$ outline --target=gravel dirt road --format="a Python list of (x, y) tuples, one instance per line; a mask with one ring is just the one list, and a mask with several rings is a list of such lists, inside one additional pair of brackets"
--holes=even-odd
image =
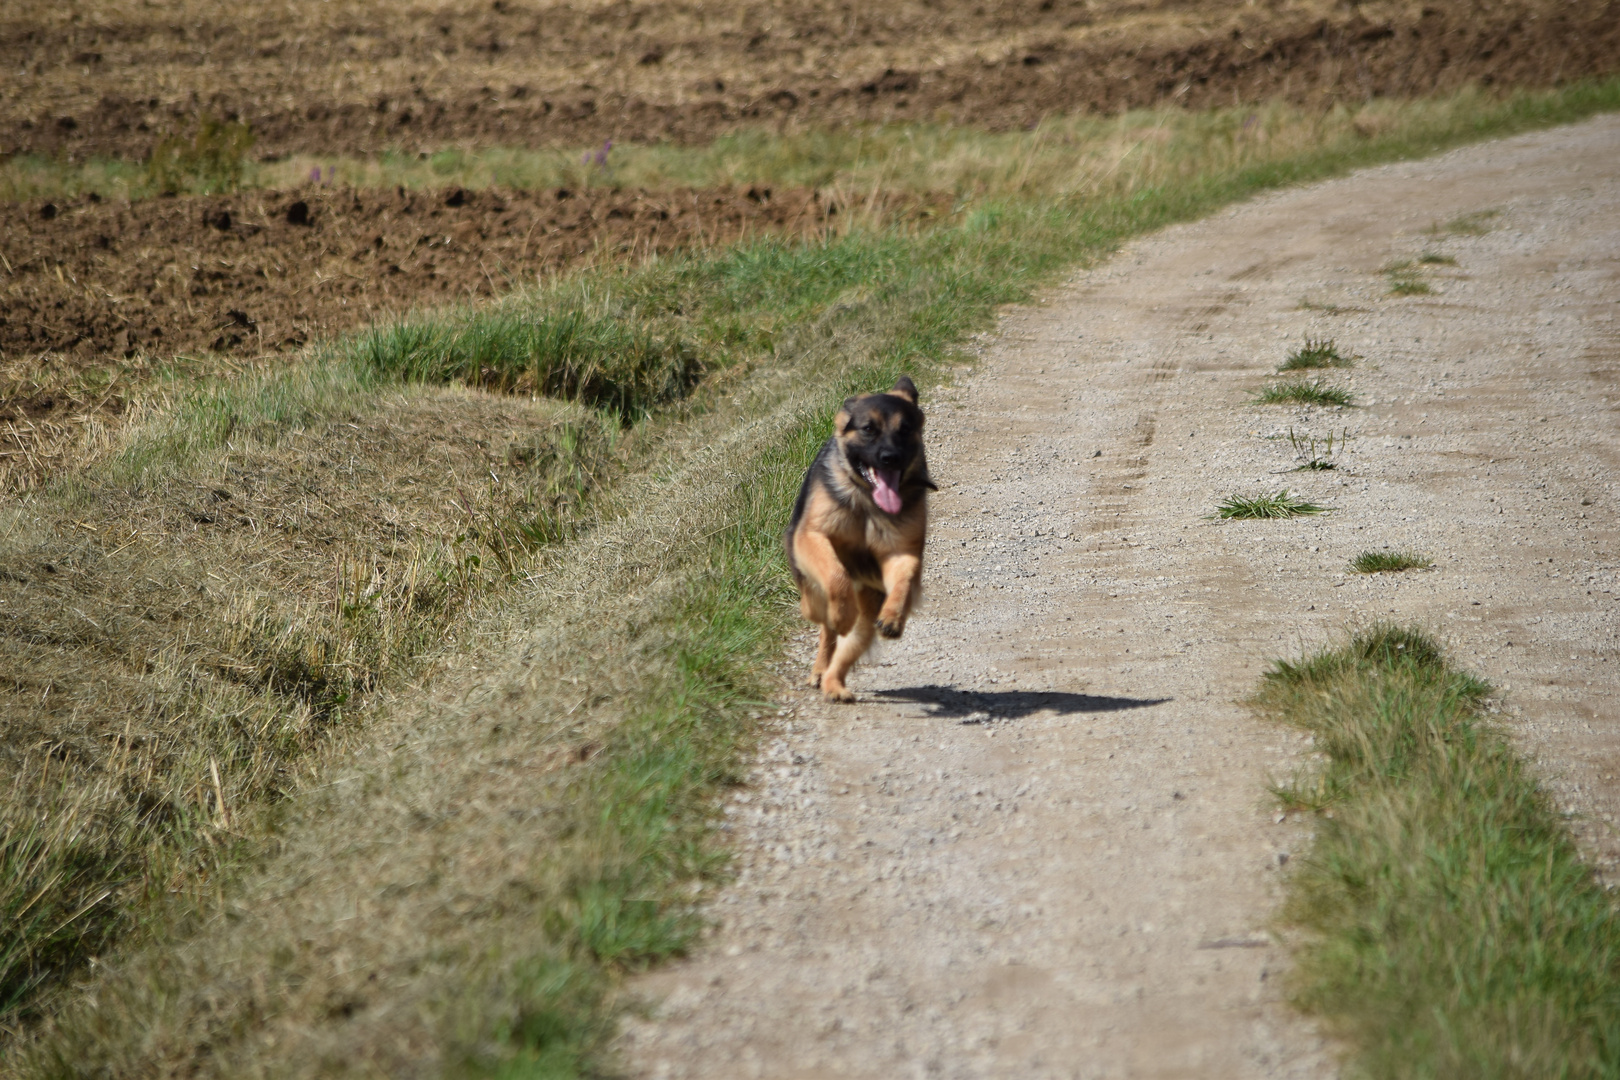
[[(1602, 873), (1617, 864), (1616, 618), (1620, 384), (1620, 118), (1609, 117), (1257, 199), (1208, 220), (1158, 233), (1007, 317), (971, 370), (931, 406), (930, 464), (942, 483), (930, 545), (930, 602), (900, 641), (853, 674), (857, 705), (829, 707), (806, 693), (791, 694), (749, 786), (725, 810), (739, 847), (738, 878), (713, 907), (718, 929), (688, 962), (644, 978), (635, 989), (654, 1004), (621, 1041), (634, 1072), (647, 1077), (1315, 1077), (1334, 1073), (1333, 1049), (1282, 1002), (1286, 957), (1269, 924), (1288, 858), (1308, 841), (1308, 821), (1280, 820), (1264, 788), (1310, 750), (1296, 735), (1259, 723), (1241, 705), (1266, 663), (1374, 618), (1420, 623), (1504, 691), (1503, 719), (1542, 772)], [(1305, 335), (1333, 338), (1358, 366), (1323, 377), (1356, 393), (1358, 407), (1325, 410), (1251, 405), (1250, 398)], [(1288, 488), (1335, 509), (1323, 517), (1223, 523), (1210, 516), (1221, 497)], [(1299, 472), (1287, 431), (1350, 435), (1332, 471)], [(1432, 570), (1360, 577), (1347, 561), (1387, 545), (1432, 555)], [(1386, 266), (1429, 254), (1414, 266), (1429, 294), (1393, 295)]]

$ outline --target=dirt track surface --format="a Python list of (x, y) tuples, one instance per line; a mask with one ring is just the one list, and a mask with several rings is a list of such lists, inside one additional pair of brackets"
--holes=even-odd
[[(1241, 704), (1267, 662), (1373, 618), (1425, 624), (1505, 693), (1504, 722), (1544, 775), (1601, 870), (1617, 866), (1620, 754), (1616, 709), (1620, 385), (1620, 118), (1611, 117), (1270, 196), (1145, 240), (1007, 319), (961, 387), (931, 404), (931, 467), (943, 484), (930, 545), (931, 601), (897, 644), (850, 679), (861, 702), (839, 708), (794, 695), (746, 790), (725, 811), (742, 851), (739, 880), (714, 907), (719, 930), (691, 961), (642, 980), (637, 990), (660, 1004), (622, 1040), (636, 1074), (651, 1077), (1317, 1077), (1334, 1073), (1332, 1053), (1281, 1001), (1286, 955), (1267, 930), (1287, 856), (1306, 843), (1309, 822), (1278, 819), (1263, 787), (1309, 751), (1296, 735), (1257, 722)], [(1321, 412), (1246, 403), (1304, 334), (1329, 337), (1362, 356), (1355, 370), (1326, 377), (1357, 392), (1363, 407)], [(1222, 523), (1208, 517), (1220, 497), (1287, 487), (1336, 509), (1322, 518)], [(1348, 428), (1352, 440), (1334, 472), (1295, 472), (1288, 426), (1319, 436)], [(1368, 577), (1346, 573), (1348, 559), (1385, 545), (1431, 553), (1434, 570)], [(1456, 259), (1429, 273), (1430, 296), (1392, 297), (1380, 267), (1428, 251)], [(1425, 234), (1431, 224), (1493, 209), (1487, 235)]]
[(513, 0), (373, 4), (356, 0), (295, 0), (259, 10), (205, 0), (69, 5), (23, 0), (0, 18), (0, 153), (144, 158), (166, 133), (191, 129), (202, 112), (251, 123), (262, 155), (367, 153), (462, 146), (592, 144), (604, 139), (701, 141), (743, 125), (948, 120), (999, 128), (1027, 125), (1050, 113), (1108, 112), (1172, 101), (1199, 107), (1278, 97), (1316, 104), (1453, 89), (1471, 81), (1535, 87), (1615, 71), (1620, 63), (1620, 6), (1611, 0), (1439, 0), (1353, 4), (1298, 0), (1242, 5), (1220, 0), (996, 0), (985, 2), (859, 4), (722, 2), (528, 4)]

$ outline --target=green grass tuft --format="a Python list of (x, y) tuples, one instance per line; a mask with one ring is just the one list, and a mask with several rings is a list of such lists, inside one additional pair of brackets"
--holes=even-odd
[(1470, 236), (1481, 236), (1487, 234), (1492, 228), (1491, 222), (1501, 214), (1500, 209), (1490, 209), (1457, 216), (1444, 223), (1435, 222), (1426, 232), (1435, 236), (1453, 235)]
[(447, 317), (421, 318), (378, 328), (362, 335), (350, 347), (351, 355), (368, 367), (403, 380), (436, 383), (460, 382), (506, 392), (522, 392), (575, 401), (631, 418), (686, 396), (704, 374), (695, 344), (678, 332), (660, 333), (636, 319), (595, 316), (576, 310), (526, 317), (517, 311), (496, 309)]
[(150, 190), (160, 194), (207, 194), (234, 191), (242, 184), (249, 162), (248, 153), (257, 139), (249, 126), (243, 123), (221, 122), (206, 113), (200, 120), (197, 130), (189, 137), (177, 135), (162, 140), (155, 147), (145, 165), (145, 181)]
[(1456, 259), (1451, 256), (1431, 251), (1422, 253), (1418, 259), (1418, 264), (1429, 265), (1440, 265), (1453, 266), (1457, 265)]
[(1383, 270), (1388, 282), (1389, 292), (1393, 295), (1405, 296), (1430, 294), (1433, 290), (1423, 278), (1419, 267), (1410, 260), (1402, 260), (1387, 265)]
[(1295, 404), (1329, 406), (1354, 406), (1354, 395), (1345, 389), (1301, 380), (1290, 380), (1266, 385), (1254, 399), (1253, 404)]
[(1353, 366), (1354, 358), (1341, 354), (1332, 339), (1315, 339), (1307, 337), (1301, 347), (1292, 351), (1278, 370), (1283, 372), (1298, 370), (1330, 368), (1343, 368)]
[(1433, 565), (1433, 560), (1425, 555), (1407, 551), (1377, 550), (1370, 550), (1361, 553), (1352, 560), (1351, 565), (1356, 572), (1366, 574), (1404, 571), (1408, 569), (1427, 569)]
[(1287, 437), (1300, 463), (1294, 471), (1331, 471), (1339, 468), (1334, 456), (1336, 449), (1342, 451), (1348, 444), (1348, 428), (1337, 436), (1330, 430), (1323, 439), (1313, 435), (1298, 435), (1290, 425)]
[(1620, 1055), (1620, 918), (1534, 776), (1483, 712), (1490, 686), (1450, 665), (1432, 636), (1382, 623), (1358, 634), (1344, 646), (1273, 666), (1254, 700), (1263, 714), (1311, 733), (1325, 762), (1275, 789), (1286, 807), (1320, 810), (1312, 848), (1291, 877), (1282, 918), (1302, 931), (1291, 996), (1351, 1049), (1348, 1076), (1385, 1077), (1613, 1077)]
[(1217, 507), (1217, 517), (1224, 519), (1278, 519), (1317, 514), (1328, 512), (1331, 508), (1320, 506), (1294, 496), (1287, 489), (1276, 493), (1252, 497), (1230, 495)]

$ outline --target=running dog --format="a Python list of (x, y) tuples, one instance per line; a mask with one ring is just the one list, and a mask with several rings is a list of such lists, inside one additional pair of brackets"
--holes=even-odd
[(924, 419), (913, 380), (903, 375), (890, 391), (847, 398), (835, 418), (833, 435), (822, 447), (804, 478), (785, 537), (787, 559), (800, 592), (803, 617), (821, 626), (819, 646), (809, 682), (829, 701), (849, 702), (855, 700), (844, 681), (851, 667), (867, 650), (876, 634), (898, 639), (919, 596), (926, 530), (928, 490), (938, 490), (929, 477), (922, 441)]

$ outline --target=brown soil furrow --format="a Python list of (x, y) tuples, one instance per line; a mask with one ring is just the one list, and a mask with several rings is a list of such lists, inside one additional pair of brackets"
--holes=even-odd
[[(294, 191), (248, 191), (236, 195), (118, 202), (90, 198), (67, 204), (0, 205), (0, 230), (10, 271), (0, 278), (0, 357), (61, 352), (78, 356), (194, 353), (207, 350), (253, 355), (291, 348), (408, 310), (494, 296), (535, 280), (535, 276), (589, 263), (634, 260), (693, 246), (730, 243), (753, 233), (815, 233), (836, 217), (838, 206), (810, 191), (754, 188), (700, 191), (526, 190), (443, 191), (361, 190), (311, 187)], [(31, 408), (6, 402), (0, 416)]]
[(1061, 2), (890, 6), (882, 12), (809, 3), (573, 7), (463, 1), (415, 8), (301, 4), (258, 18), (212, 4), (181, 4), (160, 14), (111, 4), (91, 15), (19, 11), (0, 25), (0, 69), (18, 73), (0, 103), (0, 154), (143, 157), (166, 131), (189, 128), (203, 112), (251, 123), (264, 155), (365, 153), (456, 145), (580, 146), (604, 139), (699, 142), (749, 123), (805, 124), (948, 119), (1004, 130), (1056, 113), (1111, 112), (1172, 101), (1198, 107), (1280, 97), (1313, 104), (1448, 90), (1469, 82), (1537, 87), (1620, 69), (1620, 7), (1613, 0), (1395, 3), (1343, 7), (1302, 1), (1256, 11), (1200, 0), (1157, 4)]

